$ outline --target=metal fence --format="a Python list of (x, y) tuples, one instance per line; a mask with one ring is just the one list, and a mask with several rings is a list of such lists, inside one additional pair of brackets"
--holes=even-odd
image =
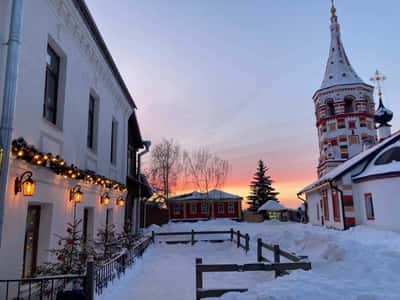
[(82, 295), (87, 296), (87, 288), (89, 287), (87, 284), (86, 275), (61, 275), (59, 276), (51, 276), (9, 280), (0, 280), (0, 299), (3, 300), (16, 299), (21, 300), (26, 299), (31, 300), (41, 299), (39, 300), (56, 299), (63, 291), (63, 290), (70, 287), (80, 291)]

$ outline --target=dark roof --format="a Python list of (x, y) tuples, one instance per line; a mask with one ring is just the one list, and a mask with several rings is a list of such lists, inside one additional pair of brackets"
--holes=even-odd
[(143, 140), (141, 134), (140, 129), (136, 115), (134, 111), (131, 115), (128, 121), (128, 145), (133, 147), (136, 149), (143, 148)]
[(120, 86), (131, 107), (136, 108), (136, 105), (114, 61), (96, 24), (84, 0), (72, 0), (75, 6), (79, 12), (84, 22), (88, 28), (90, 32), (92, 37), (96, 43), (100, 50), (104, 58), (108, 64), (112, 72)]

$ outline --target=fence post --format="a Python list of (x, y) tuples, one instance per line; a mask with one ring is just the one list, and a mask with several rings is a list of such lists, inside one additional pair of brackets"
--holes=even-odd
[(156, 232), (152, 231), (151, 237), (153, 244), (155, 241), (155, 233)]
[(262, 262), (262, 240), (263, 239), (259, 238), (257, 240), (257, 260), (258, 262)]
[(195, 235), (193, 228), (191, 231), (191, 245), (194, 245), (195, 242), (194, 237), (194, 233)]
[[(280, 249), (279, 245), (274, 245), (273, 248), (274, 258), (274, 262), (275, 264), (279, 264), (280, 262)], [(275, 272), (275, 277), (281, 276), (280, 275), (280, 273), (277, 269)]]
[(241, 247), (240, 246), (240, 232), (238, 229), (237, 234), (237, 248)]
[(249, 242), (250, 238), (248, 233), (246, 233), (245, 238), (245, 249), (246, 247), (245, 252), (247, 253), (249, 250)]
[(90, 300), (94, 300), (94, 296), (95, 278), (95, 269), (94, 260), (92, 256), (89, 256), (87, 263), (86, 275), (85, 284), (85, 290), (87, 297), (86, 299)]
[(198, 266), (202, 264), (202, 258), (196, 258), (196, 270), (195, 274), (196, 278), (196, 300), (200, 300), (199, 293), (198, 295), (198, 290), (203, 288), (203, 280), (202, 273), (198, 268)]
[(234, 232), (232, 227), (230, 230), (230, 240), (232, 243), (233, 239)]

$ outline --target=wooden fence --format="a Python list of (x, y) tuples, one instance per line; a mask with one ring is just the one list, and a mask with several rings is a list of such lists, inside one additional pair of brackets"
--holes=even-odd
[[(236, 264), (203, 264), (202, 259), (200, 258), (196, 258), (196, 300), (212, 297), (219, 297), (228, 292), (245, 292), (249, 289), (243, 288), (215, 289), (205, 289), (203, 286), (203, 273), (212, 272), (237, 272), (260, 271), (275, 271), (275, 277), (287, 274), (289, 270), (295, 270), (299, 269), (306, 270), (311, 270), (311, 263), (305, 260), (308, 258), (305, 256), (297, 256), (293, 253), (281, 250), (279, 245), (272, 245), (265, 243), (259, 238), (257, 241), (257, 263), (240, 265)], [(247, 252), (249, 249), (249, 239), (248, 234), (242, 235), (239, 231), (237, 232), (231, 233), (231, 240), (233, 240), (233, 235), (236, 234), (237, 238), (236, 242), (238, 246), (244, 248)], [(263, 256), (263, 248), (273, 252), (273, 262)], [(281, 262), (281, 257), (284, 257), (291, 262)], [(245, 238), (245, 245), (241, 244), (241, 238)]]
[[(151, 236), (154, 243), (157, 236), (190, 236), (190, 239), (186, 239), (167, 241), (162, 241), (168, 244), (189, 244), (193, 245), (198, 242), (214, 242), (214, 243), (227, 241), (236, 242), (237, 247), (244, 249), (247, 254), (250, 248), (249, 244), (250, 240), (249, 234), (243, 234), (239, 231), (234, 231), (232, 227), (229, 231), (196, 231), (192, 230), (187, 232), (154, 232), (153, 230)], [(213, 235), (223, 235), (225, 234), (229, 236), (225, 239), (202, 239), (200, 238), (196, 239), (196, 236)]]
[[(279, 245), (275, 244), (275, 245), (268, 244), (263, 242), (261, 238), (257, 239), (257, 261), (260, 262), (271, 262), (270, 260), (263, 256), (263, 249), (267, 249), (273, 253), (273, 263), (280, 263), (281, 261), (281, 256), (292, 262), (297, 263), (306, 259), (307, 259), (307, 256), (296, 256), (296, 254), (292, 253), (290, 253), (281, 249)], [(277, 277), (282, 275), (286, 275), (289, 273), (285, 271), (281, 272), (278, 269), (275, 273), (276, 278)], [(305, 262), (309, 264), (309, 269), (311, 269), (311, 265), (309, 262)]]

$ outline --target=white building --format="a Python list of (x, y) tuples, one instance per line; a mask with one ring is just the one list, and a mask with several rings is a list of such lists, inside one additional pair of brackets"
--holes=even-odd
[[(12, 139), (22, 138), (37, 150), (29, 149), (22, 143), (14, 143), (9, 167), (0, 250), (0, 278), (8, 279), (31, 275), (36, 266), (50, 259), (48, 250), (58, 246), (55, 234), (65, 235), (66, 222), (72, 222), (75, 202), (70, 200), (70, 192), (78, 183), (84, 199), (76, 205), (76, 217), (83, 220), (82, 229), (88, 240), (93, 239), (99, 226), (114, 222), (119, 232), (123, 229), (124, 207), (118, 205), (117, 198), (126, 195), (125, 186), (127, 171), (128, 120), (135, 108), (133, 100), (83, 0), (24, 0), (21, 40), (19, 54), (19, 71), (16, 90), (16, 103)], [(3, 95), (7, 49), (12, 0), (1, 0), (0, 5), (0, 95)], [(24, 196), (22, 192), (15, 194), (14, 179), (29, 170), (36, 185), (33, 197)], [(105, 192), (109, 194), (110, 202), (107, 206), (100, 201)]]
[[(398, 217), (400, 206), (397, 196), (400, 192), (400, 132), (390, 135), (390, 122), (394, 114), (383, 105), (380, 84), (384, 77), (377, 72), (374, 78), (378, 84), (379, 106), (375, 113), (373, 98), (373, 87), (366, 84), (359, 78), (351, 66), (343, 47), (340, 36), (340, 29), (336, 13), (336, 9), (332, 6), (331, 29), (331, 47), (325, 76), (321, 88), (316, 93), (314, 97), (320, 146), (320, 158), (318, 168), (319, 179), (302, 189), (298, 194), (300, 198), (304, 194), (306, 199), (308, 218), (311, 223), (339, 229), (345, 229), (359, 224), (363, 224), (378, 228), (400, 231), (400, 221)], [(376, 139), (376, 127), (379, 131)]]

